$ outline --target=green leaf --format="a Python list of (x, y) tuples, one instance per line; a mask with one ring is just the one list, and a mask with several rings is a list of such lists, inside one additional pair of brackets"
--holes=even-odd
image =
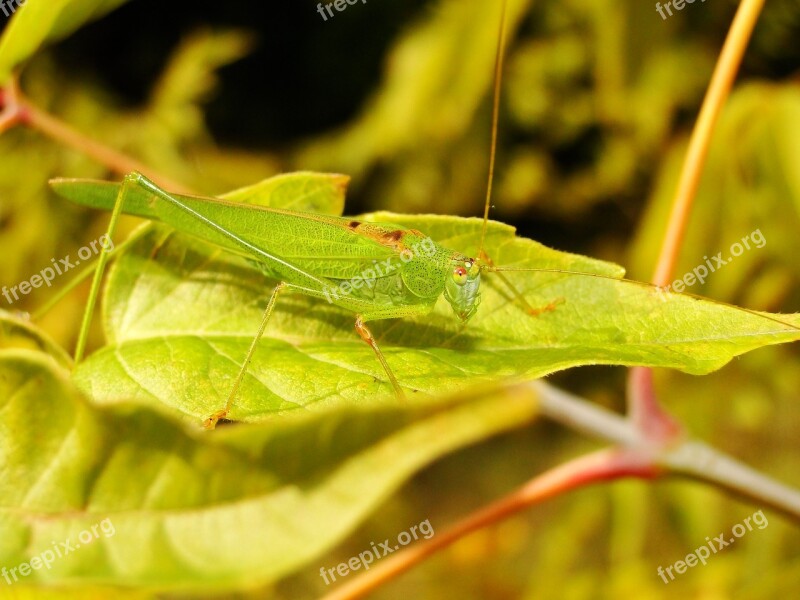
[(15, 11), (10, 23), (0, 39), (0, 85), (7, 84), (13, 69), (32, 55), (46, 42), (58, 40), (68, 35), (85, 23), (98, 18), (120, 6), (127, 0), (29, 0), (21, 6), (17, 6), (13, 0), (5, 3), (8, 8), (13, 3)]
[(45, 333), (33, 325), (27, 320), (13, 314), (0, 309), (0, 349), (11, 348), (22, 348), (41, 351), (49, 355), (60, 366), (66, 369), (72, 369), (72, 361), (68, 354)]
[(338, 216), (343, 215), (346, 190), (350, 179), (347, 175), (307, 172), (300, 171), (273, 176), (253, 185), (244, 187), (221, 195), (220, 198), (233, 202)]
[[(398, 380), (407, 390), (438, 394), (508, 377), (533, 378), (583, 364), (659, 365), (701, 375), (719, 368), (733, 357), (763, 345), (791, 341), (800, 337), (796, 317), (763, 315), (690, 296), (667, 293), (647, 285), (619, 280), (623, 269), (608, 263), (552, 250), (530, 240), (516, 238), (512, 227), (494, 223), (488, 230), (486, 250), (498, 266), (576, 271), (580, 274), (523, 271), (504, 273), (532, 307), (544, 312), (531, 317), (494, 272), (485, 274), (482, 284), (483, 299), (476, 316), (464, 328), (441, 297), (433, 313), (422, 317), (373, 322), (369, 325)], [(258, 325), (273, 283), (234, 258), (158, 227), (115, 264), (107, 285), (103, 316), (109, 344), (76, 368), (75, 381), (98, 401), (109, 402), (129, 398), (170, 406), (198, 421), (223, 406)], [(257, 420), (304, 408), (317, 410), (332, 404), (376, 404), (395, 401), (384, 373), (369, 347), (353, 331), (354, 316), (323, 301), (288, 295), (281, 298), (252, 362), (231, 415), (232, 419)], [(448, 248), (475, 255), (482, 221), (449, 217), (414, 217), (384, 213), (363, 217), (417, 228)]]
[(536, 413), (535, 399), (521, 395), (500, 394), (438, 402), (426, 408), (353, 408), (325, 414), (302, 413), (277, 423), (225, 428), (213, 434), (189, 432), (158, 411), (127, 403), (99, 409), (87, 403), (43, 354), (21, 350), (0, 350), (0, 397), (3, 401), (0, 423), (0, 524), (0, 566), (16, 567), (66, 541), (85, 543), (24, 577), (25, 584), (116, 585), (209, 590), (266, 584), (308, 564), (351, 532), (363, 518), (417, 470), (452, 450), (530, 422)]

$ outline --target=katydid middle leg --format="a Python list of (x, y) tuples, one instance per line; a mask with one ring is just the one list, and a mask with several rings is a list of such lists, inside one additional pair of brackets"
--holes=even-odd
[(405, 401), (405, 395), (387, 361), (379, 347), (373, 335), (364, 323), (364, 318), (360, 315), (356, 317), (355, 328), (362, 340), (368, 344), (372, 349), (387, 375), (397, 397), (400, 401)]
[(371, 347), (377, 359), (383, 368), (395, 393), (396, 397), (402, 402), (406, 401), (406, 396), (371, 331), (365, 324), (368, 321), (373, 321), (427, 314), (433, 306), (424, 303), (407, 305), (402, 307), (392, 307), (370, 311), (356, 316), (355, 328), (361, 339)]
[[(100, 253), (93, 278), (88, 301), (84, 313), (74, 358), (76, 364), (81, 361), (85, 350), (92, 318), (104, 271), (111, 252), (107, 244), (104, 244)], [(123, 211), (124, 203), (133, 188), (140, 185), (138, 173), (132, 173), (125, 177), (119, 189), (106, 233), (107, 239), (112, 240), (116, 230), (119, 218)]]

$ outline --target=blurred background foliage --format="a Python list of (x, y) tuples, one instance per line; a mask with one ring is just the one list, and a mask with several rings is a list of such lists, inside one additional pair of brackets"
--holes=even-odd
[[(306, 169), (342, 172), (352, 176), (347, 213), (377, 209), (471, 215), (482, 212), (490, 128), (492, 66), (497, 38), (496, 0), (385, 0), (357, 4), (323, 22), (313, 2), (156, 2), (133, 0), (35, 56), (22, 71), (21, 88), (33, 102), (79, 130), (204, 193), (220, 193), (282, 171)], [(620, 262), (636, 280), (650, 278), (689, 132), (736, 5), (728, 0), (691, 4), (664, 21), (651, 3), (601, 0), (519, 0), (510, 7), (508, 59), (503, 79), (497, 177), (492, 216), (551, 246)], [(627, 482), (572, 493), (468, 538), (377, 594), (376, 598), (773, 598), (800, 590), (800, 542), (796, 527), (768, 512), (770, 524), (666, 586), (655, 573), (759, 509), (687, 481), (650, 484)], [(689, 291), (753, 309), (798, 311), (800, 174), (796, 162), (800, 152), (800, 1), (774, 0), (767, 4), (717, 132), (676, 273), (677, 277), (758, 228), (767, 240)], [(325, 590), (317, 569), (331, 566), (427, 518), (437, 531), (541, 471), (597, 445), (545, 422), (535, 427), (456, 454), (421, 473), (343, 545), (271, 591), (279, 598), (315, 597)], [(795, 348), (771, 347), (754, 352), (704, 379), (660, 371), (656, 385), (666, 405), (700, 438), (797, 487), (796, 463), (800, 369)], [(85, 212), (54, 197), (46, 188), (50, 176), (113, 177), (105, 167), (32, 131), (18, 127), (0, 136), (0, 284), (13, 285), (101, 235), (109, 216)], [(624, 369), (590, 368), (563, 373), (552, 379), (606, 406), (622, 410)], [(60, 343), (72, 348), (86, 292), (84, 287), (57, 306), (41, 323)], [(11, 308), (30, 311), (43, 304), (56, 288), (36, 290)]]

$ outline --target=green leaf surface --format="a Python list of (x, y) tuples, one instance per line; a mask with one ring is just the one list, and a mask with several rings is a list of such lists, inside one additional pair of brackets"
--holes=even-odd
[(351, 408), (324, 414), (301, 413), (277, 423), (226, 428), (211, 434), (188, 431), (161, 412), (129, 403), (100, 409), (86, 402), (45, 355), (28, 350), (0, 350), (0, 411), (0, 524), (0, 566), (17, 567), (68, 541), (71, 552), (51, 559), (49, 568), (34, 569), (21, 578), (25, 584), (115, 585), (204, 590), (265, 584), (303, 567), (346, 536), (365, 516), (415, 472), (442, 455), (500, 432), (530, 423), (536, 413), (535, 399), (523, 395), (501, 394), (437, 402), (426, 408)]
[(12, 5), (15, 10), (10, 23), (0, 39), (0, 85), (6, 85), (14, 68), (35, 53), (44, 42), (58, 40), (68, 35), (85, 23), (100, 17), (123, 4), (127, 0), (28, 0), (21, 6), (17, 6), (15, 2), (5, 2), (6, 6)]
[(273, 176), (253, 185), (241, 188), (219, 196), (228, 201), (277, 208), (338, 216), (343, 214), (346, 191), (350, 179), (347, 175), (307, 172), (300, 171)]
[(19, 348), (38, 350), (47, 354), (60, 366), (66, 369), (72, 369), (72, 361), (68, 354), (42, 331), (21, 316), (5, 311), (0, 309), (0, 349)]
[[(496, 273), (485, 273), (482, 284), (483, 299), (477, 315), (463, 328), (444, 299), (426, 316), (375, 322), (369, 325), (395, 374), (412, 398), (442, 393), (508, 377), (532, 378), (583, 364), (659, 365), (701, 375), (719, 368), (735, 356), (764, 345), (800, 338), (796, 317), (764, 315), (685, 295), (671, 294), (648, 285), (621, 280), (622, 267), (549, 249), (531, 240), (515, 238), (513, 227), (492, 223), (485, 248), (498, 267), (557, 269), (581, 273), (526, 271), (503, 273), (532, 307), (544, 312), (531, 317)], [(130, 398), (172, 407), (198, 421), (223, 406), (257, 327), (273, 283), (234, 258), (161, 228), (153, 230), (115, 264), (107, 285), (103, 316), (109, 344), (76, 368), (75, 381), (98, 401), (111, 402)], [(297, 409), (316, 410), (341, 403), (355, 405), (394, 402), (392, 391), (370, 348), (353, 331), (354, 316), (323, 301), (288, 295), (280, 299), (246, 376), (231, 417), (240, 420), (259, 420)], [(384, 213), (364, 216), (367, 221), (391, 222), (421, 230), (448, 248), (474, 256), (480, 234), (481, 220), (430, 216), (415, 217)]]

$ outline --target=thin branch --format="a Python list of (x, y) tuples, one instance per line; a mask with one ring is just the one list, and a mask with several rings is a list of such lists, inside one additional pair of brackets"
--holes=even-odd
[[(765, 0), (742, 0), (734, 18), (716, 65), (688, 146), (660, 253), (651, 282), (660, 286), (667, 286), (671, 281), (695, 196), (698, 189), (702, 172), (707, 158), (713, 132), (723, 107), (728, 97), (745, 51)], [(664, 411), (655, 398), (651, 377), (632, 369), (629, 374), (628, 385), (628, 400), (629, 414), (634, 415), (637, 423), (656, 435), (679, 435), (679, 429), (670, 415)]]
[(49, 114), (28, 103), (21, 103), (24, 117), (23, 122), (54, 140), (77, 151), (81, 152), (119, 174), (123, 175), (134, 171), (138, 171), (172, 192), (190, 194), (191, 190), (185, 186), (171, 179), (142, 163), (110, 147), (104, 145), (86, 136)]
[(142, 163), (79, 132), (54, 116), (38, 108), (27, 99), (19, 89), (16, 78), (12, 78), (11, 82), (0, 90), (0, 98), (3, 108), (0, 118), (0, 134), (16, 125), (21, 124), (31, 127), (57, 142), (84, 154), (122, 176), (133, 171), (138, 171), (171, 191), (178, 193), (191, 194), (192, 190)]
[(0, 134), (10, 129), (15, 126), (20, 122), (19, 113), (18, 111), (7, 106), (0, 114)]
[[(800, 492), (768, 477), (702, 443), (692, 440), (682, 441), (682, 436), (670, 435), (653, 437), (635, 423), (612, 412), (539, 381), (521, 384), (534, 391), (542, 414), (573, 429), (614, 444), (616, 448), (604, 449), (575, 459), (541, 474), (519, 489), (486, 507), (477, 510), (446, 530), (425, 541), (406, 548), (325, 596), (321, 600), (349, 600), (360, 598), (415, 566), (433, 554), (451, 545), (473, 532), (501, 521), (535, 504), (568, 491), (596, 483), (630, 477), (650, 479), (671, 474), (682, 475), (732, 491), (762, 507), (770, 507), (783, 513), (796, 521), (800, 521)], [(516, 395), (520, 392), (510, 386), (509, 393)]]
[(651, 439), (634, 425), (632, 421), (542, 382), (525, 383), (538, 393), (540, 411), (543, 415), (590, 436), (630, 448), (643, 455), (649, 455), (654, 463), (664, 468), (665, 473), (682, 474), (714, 486), (736, 491), (740, 496), (760, 506), (767, 506), (782, 512), (800, 523), (800, 492), (760, 473), (701, 442), (689, 439), (673, 438), (659, 441)]
[(2, 106), (2, 112), (0, 112), (0, 134), (1, 134), (22, 122), (22, 114), (20, 110), (18, 84), (16, 77), (12, 77), (8, 85), (4, 88), (0, 89), (0, 106)]
[(439, 533), (427, 540), (409, 547), (324, 596), (321, 600), (353, 600), (362, 597), (417, 565), (431, 555), (449, 546), (475, 531), (503, 520), (533, 505), (570, 490), (595, 483), (627, 476), (653, 478), (657, 472), (649, 465), (643, 463), (635, 453), (610, 449), (605, 449), (573, 460), (547, 471), (505, 497), (469, 515), (445, 531)]
[(687, 441), (673, 451), (663, 455), (660, 462), (672, 472), (686, 476), (728, 490), (745, 499), (761, 506), (767, 506), (797, 521), (800, 517), (800, 492), (777, 481), (743, 464), (700, 441)]
[(664, 287), (670, 283), (692, 205), (708, 153), (713, 130), (732, 86), (744, 53), (763, 6), (765, 0), (742, 0), (726, 39), (703, 102), (698, 119), (692, 134), (681, 172), (679, 183), (652, 283)]

